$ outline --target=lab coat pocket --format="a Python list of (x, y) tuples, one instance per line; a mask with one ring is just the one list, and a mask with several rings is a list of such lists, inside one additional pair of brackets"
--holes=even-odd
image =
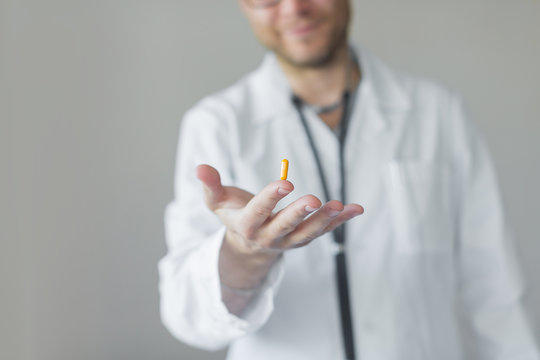
[(451, 210), (451, 184), (449, 167), (443, 164), (419, 161), (394, 161), (389, 164), (388, 169), (387, 183), (391, 209), (391, 214), (395, 246), (396, 251), (408, 253), (422, 251), (450, 251), (452, 247), (453, 232)]

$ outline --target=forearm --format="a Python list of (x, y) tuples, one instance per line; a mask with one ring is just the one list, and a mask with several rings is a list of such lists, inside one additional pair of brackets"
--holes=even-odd
[(279, 257), (281, 253), (277, 251), (257, 251), (243, 242), (227, 231), (220, 250), (218, 265), (221, 287), (222, 300), (230, 312), (239, 316), (248, 305), (266, 277), (272, 266)]

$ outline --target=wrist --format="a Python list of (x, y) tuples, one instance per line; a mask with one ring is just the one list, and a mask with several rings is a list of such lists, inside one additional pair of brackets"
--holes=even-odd
[(222, 289), (222, 291), (224, 290), (235, 295), (245, 297), (250, 297), (254, 295), (255, 293), (259, 291), (262, 286), (262, 283), (252, 288), (239, 288), (233, 287), (228, 285), (222, 281), (220, 281), (220, 285)]
[(282, 251), (271, 249), (265, 249), (246, 243), (245, 239), (240, 239), (227, 231), (224, 237), (220, 251), (219, 260), (219, 271), (222, 284), (231, 289), (245, 290), (256, 289), (260, 286), (272, 266), (282, 254)]

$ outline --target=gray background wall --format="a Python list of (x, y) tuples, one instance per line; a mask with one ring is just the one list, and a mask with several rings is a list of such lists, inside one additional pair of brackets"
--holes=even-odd
[[(252, 37), (235, 1), (165, 0), (140, 1), (130, 0), (61, 1), (0, 0), (0, 105), (1, 213), (0, 359), (223, 359), (224, 352), (211, 354), (192, 349), (172, 339), (159, 322), (156, 263), (165, 252), (162, 218), (163, 208), (172, 196), (173, 167), (178, 127), (182, 113), (200, 97), (225, 86), (257, 65), (263, 52)], [(497, 165), (507, 210), (516, 233), (518, 253), (529, 285), (525, 303), (536, 329), (540, 324), (540, 246), (537, 229), (540, 206), (540, 148), (538, 144), (540, 107), (540, 0), (478, 0), (470, 2), (413, 0), (404, 1), (355, 1), (356, 13), (352, 36), (397, 68), (439, 80), (464, 94), (473, 116), (485, 133)]]

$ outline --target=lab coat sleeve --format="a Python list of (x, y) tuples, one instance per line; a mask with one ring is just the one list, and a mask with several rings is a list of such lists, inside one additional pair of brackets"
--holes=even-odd
[(539, 360), (539, 354), (521, 305), (524, 285), (521, 279), (511, 238), (503, 213), (503, 208), (492, 162), (484, 143), (474, 127), (466, 118), (461, 101), (456, 96), (452, 103), (451, 110), (454, 125), (458, 129), (456, 141), (459, 148), (456, 152), (456, 161), (461, 174), (460, 189), (460, 205), (457, 212), (459, 221), (458, 246), (457, 259), (460, 294), (465, 316), (473, 333), (474, 350), (478, 359), (493, 360)]
[(215, 350), (225, 347), (233, 340), (258, 329), (267, 321), (273, 309), (273, 294), (277, 287), (283, 272), (282, 259), (274, 264), (264, 282), (241, 317), (231, 314), (222, 301), (218, 268), (218, 257), (225, 229), (217, 217), (205, 205), (201, 184), (195, 174), (195, 169), (198, 164), (204, 163), (214, 166), (220, 173), (223, 185), (231, 185), (233, 181), (227, 121), (211, 110), (199, 107), (187, 113), (182, 122), (177, 157), (175, 180), (175, 199), (166, 207), (165, 218), (166, 237), (168, 252), (159, 264), (160, 286), (160, 310), (163, 323), (173, 336), (193, 346), (209, 350)]

